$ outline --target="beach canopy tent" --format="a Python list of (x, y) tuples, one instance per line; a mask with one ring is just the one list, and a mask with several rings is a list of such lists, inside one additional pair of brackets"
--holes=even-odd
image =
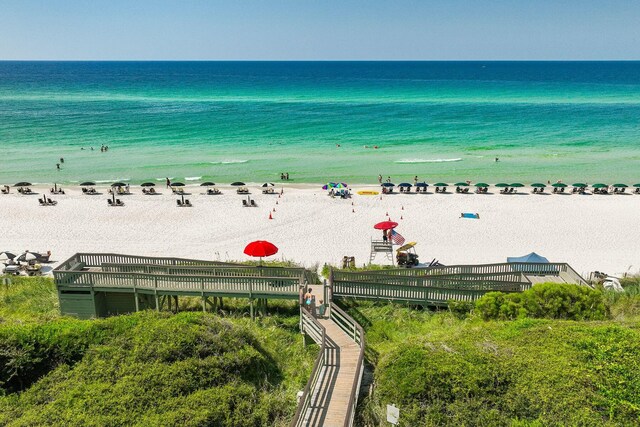
[(603, 183), (597, 183), (592, 185), (593, 188), (608, 188), (608, 185)]
[(381, 185), (381, 186), (386, 187), (393, 187), (396, 185), (392, 183), (384, 183), (382, 184)]
[(429, 185), (425, 182), (418, 182), (420, 183), (416, 183), (416, 187), (418, 187), (423, 188), (428, 186)]
[(247, 255), (260, 258), (260, 262), (264, 256), (265, 257), (271, 256), (277, 253), (278, 249), (275, 245), (268, 241), (258, 240), (250, 243), (245, 247), (244, 252)]
[(28, 187), (32, 185), (31, 183), (27, 182), (19, 182), (15, 184), (14, 187)]
[(155, 185), (155, 183), (151, 182), (146, 182), (141, 184), (141, 187), (154, 187)]
[(545, 184), (541, 183), (535, 183), (531, 184), (531, 187), (538, 188), (545, 188), (546, 186)]
[(628, 186), (628, 185), (621, 183), (616, 183), (618, 184), (613, 184), (613, 187), (616, 188), (627, 188)]
[(262, 187), (272, 187), (275, 185), (272, 183), (266, 183), (262, 184)]
[(476, 182), (475, 187), (482, 188), (488, 188), (489, 186), (489, 184), (485, 183), (477, 183)]
[(80, 184), (81, 187), (92, 187), (96, 185), (96, 183), (94, 182), (88, 181)]
[(437, 187), (446, 187), (449, 185), (446, 183), (441, 182), (439, 183), (435, 183), (434, 186)]
[(515, 188), (521, 188), (525, 186), (521, 183), (513, 183), (509, 186)]
[(508, 263), (549, 263), (549, 260), (546, 258), (533, 252), (532, 253), (519, 257), (508, 257), (507, 260)]
[(499, 183), (495, 184), (495, 187), (502, 188), (506, 188), (510, 186), (509, 184), (503, 183)]
[(552, 187), (559, 188), (563, 188), (567, 187), (567, 184), (561, 183), (557, 182), (559, 183), (556, 183), (552, 184)]
[(170, 186), (175, 187), (184, 187), (185, 185), (184, 183), (180, 182), (171, 182)]
[(587, 186), (587, 184), (583, 183), (576, 183), (572, 184), (573, 187), (578, 188), (586, 188)]
[(388, 230), (393, 229), (398, 226), (398, 222), (388, 221), (384, 221), (374, 225), (374, 229), (383, 230)]
[(459, 182), (454, 185), (456, 186), (465, 186), (465, 187), (469, 186), (469, 184), (465, 182)]
[(243, 186), (247, 185), (243, 182), (240, 182), (239, 181), (231, 183), (231, 186)]
[(410, 188), (413, 186), (409, 183), (408, 183), (404, 182), (406, 183), (401, 183), (397, 186), (404, 188)]

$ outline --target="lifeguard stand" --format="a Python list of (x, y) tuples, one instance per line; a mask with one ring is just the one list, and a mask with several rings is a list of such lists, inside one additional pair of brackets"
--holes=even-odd
[(396, 265), (394, 263), (393, 250), (393, 246), (392, 242), (388, 241), (380, 240), (372, 240), (371, 242), (370, 263), (372, 263), (378, 254), (382, 254), (386, 259), (391, 261), (392, 265)]

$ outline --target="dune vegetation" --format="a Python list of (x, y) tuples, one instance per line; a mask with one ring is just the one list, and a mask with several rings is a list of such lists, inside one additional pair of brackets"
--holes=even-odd
[(254, 322), (245, 317), (242, 306), (231, 307), (234, 315), (216, 315), (197, 312), (167, 313), (146, 312), (95, 320), (83, 320), (61, 317), (57, 314), (57, 296), (51, 279), (14, 279), (0, 290), (0, 425), (13, 426), (58, 425), (86, 426), (123, 425), (192, 425), (246, 426), (287, 425), (295, 411), (296, 393), (306, 384), (317, 350), (316, 346), (303, 347), (299, 336), (297, 310), (286, 304), (272, 307), (270, 316)]
[(368, 349), (367, 354), (374, 373), (374, 382), (370, 395), (360, 405), (359, 424), (369, 426), (386, 425), (386, 404), (394, 404), (400, 408), (400, 426), (543, 426), (550, 425), (627, 426), (640, 424), (640, 373), (637, 362), (640, 358), (640, 298), (637, 287), (628, 287), (625, 294), (612, 294), (564, 285), (547, 284), (534, 287), (535, 291), (521, 294), (489, 294), (470, 306), (458, 305), (453, 309), (435, 313), (420, 309), (397, 305), (349, 302), (346, 306), (353, 317), (365, 327)]

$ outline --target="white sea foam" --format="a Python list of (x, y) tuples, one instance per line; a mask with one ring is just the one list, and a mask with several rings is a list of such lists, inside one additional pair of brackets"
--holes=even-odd
[(188, 181), (194, 181), (202, 179), (202, 176), (197, 176), (195, 177), (185, 177), (185, 180)]
[(116, 179), (104, 180), (95, 180), (96, 184), (110, 183), (115, 182), (125, 182), (130, 181), (130, 178), (114, 178)]
[[(167, 178), (165, 177), (163, 178), (156, 178), (156, 181), (166, 181)], [(169, 180), (173, 180), (175, 178), (173, 177), (169, 177), (168, 176)]]
[(212, 164), (239, 164), (246, 163), (249, 161), (247, 160), (243, 160), (231, 159), (229, 160), (213, 161), (209, 163)]
[(394, 163), (408, 164), (421, 163), (432, 163), (453, 162), (457, 162), (462, 160), (462, 158), (458, 158), (438, 159), (421, 159), (418, 158), (414, 159), (403, 159), (394, 161)]

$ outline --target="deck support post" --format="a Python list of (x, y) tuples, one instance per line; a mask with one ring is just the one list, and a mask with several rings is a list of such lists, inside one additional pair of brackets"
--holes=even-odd
[(134, 290), (133, 290), (134, 295), (135, 307), (136, 312), (138, 312), (140, 311), (138, 295), (137, 290), (134, 285)]
[(252, 320), (255, 320), (254, 306), (254, 302), (253, 298), (251, 298), (249, 299), (250, 305), (250, 316)]

